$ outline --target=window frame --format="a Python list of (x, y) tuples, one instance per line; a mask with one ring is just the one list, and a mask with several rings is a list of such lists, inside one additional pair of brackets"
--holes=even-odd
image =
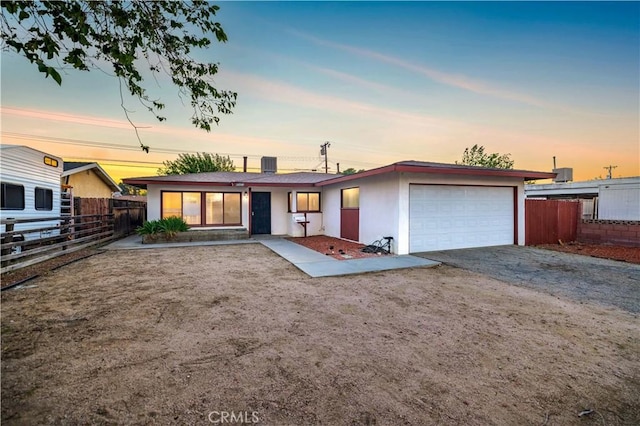
[[(163, 201), (165, 193), (169, 193), (180, 194), (180, 216), (184, 221), (184, 193), (200, 193), (200, 222), (196, 224), (189, 224), (190, 227), (219, 227), (242, 226), (243, 214), (243, 193), (235, 191), (187, 191), (161, 190), (160, 203), (160, 217), (163, 218), (165, 214), (165, 210)], [(222, 213), (223, 223), (207, 223), (207, 194), (222, 194), (222, 202), (223, 206)], [(229, 223), (224, 223), (225, 211), (225, 194), (237, 194), (239, 199), (239, 222)]]
[[(206, 192), (202, 192), (203, 201), (202, 205), (203, 209), (203, 222), (202, 226), (242, 226), (242, 192), (228, 191), (208, 191)], [(206, 194), (222, 194), (222, 217), (223, 223), (207, 223), (206, 212)], [(225, 203), (226, 205), (225, 196), (227, 194), (237, 194), (239, 197), (239, 214), (240, 222), (235, 223), (225, 223)]]
[[(26, 205), (25, 196), (25, 190), (24, 185), (20, 184), (16, 184), (7, 182), (1, 182), (1, 194), (2, 192), (0, 203), (0, 210), (6, 210), (21, 211), (25, 210)], [(8, 186), (17, 187), (21, 189), (22, 196), (22, 200), (21, 207), (9, 207), (5, 206), (6, 202), (7, 193), (6, 188)]]
[[(345, 188), (341, 189), (340, 196), (341, 194), (341, 209), (359, 209), (360, 207), (360, 198), (359, 193), (360, 187), (351, 187), (349, 188)], [(354, 190), (354, 189), (358, 191), (358, 202), (357, 207), (345, 207), (344, 204), (344, 195), (345, 191)]]
[[(34, 187), (34, 206), (35, 210), (40, 211), (53, 211), (53, 190), (49, 188), (39, 187)], [(43, 191), (45, 195), (44, 202), (44, 207), (38, 207), (38, 192)], [(47, 195), (50, 197), (47, 199)]]
[[(292, 213), (322, 213), (322, 193), (315, 191), (304, 191), (296, 192), (296, 197), (301, 194), (307, 195), (307, 209), (300, 209), (296, 199), (296, 211), (294, 212), (292, 210), (292, 201), (293, 193), (291, 190), (288, 194), (288, 212)], [(312, 210), (308, 209), (309, 203), (309, 197), (308, 199), (309, 194), (318, 194), (318, 210)]]

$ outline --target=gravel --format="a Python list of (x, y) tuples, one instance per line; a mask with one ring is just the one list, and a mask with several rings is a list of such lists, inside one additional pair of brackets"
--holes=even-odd
[(640, 313), (640, 265), (529, 247), (515, 246), (494, 247), (428, 252), (416, 255), (464, 269), (481, 273), (512, 284), (542, 291), (557, 296), (565, 297), (581, 302), (593, 302), (607, 306), (614, 306), (632, 313)]

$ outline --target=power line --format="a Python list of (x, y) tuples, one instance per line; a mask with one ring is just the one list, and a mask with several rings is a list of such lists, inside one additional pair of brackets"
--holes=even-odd
[[(3, 137), (7, 137), (24, 140), (31, 140), (64, 145), (94, 147), (137, 152), (140, 150), (138, 146), (78, 139), (54, 137), (23, 133), (2, 131), (1, 133)], [(278, 156), (278, 160), (282, 162), (310, 162), (317, 161), (318, 157), (306, 156)], [(154, 148), (152, 152), (157, 153), (178, 154), (185, 153), (197, 153), (202, 151), (195, 150), (164, 148)], [(335, 159), (342, 163), (357, 164), (362, 166), (377, 167), (381, 164), (354, 160)], [(248, 155), (233, 153), (218, 153), (218, 154), (240, 159), (246, 156), (253, 159), (260, 159), (263, 155)], [(146, 163), (143, 161), (120, 160), (114, 159), (106, 159), (101, 161), (118, 161), (138, 163)], [(280, 170), (297, 170), (296, 169), (282, 169)], [(162, 163), (152, 163), (156, 165)], [(91, 160), (96, 162), (96, 159)]]

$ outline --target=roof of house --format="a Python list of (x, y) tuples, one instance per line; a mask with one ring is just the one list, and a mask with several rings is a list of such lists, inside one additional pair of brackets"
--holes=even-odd
[(64, 170), (61, 176), (64, 177), (74, 174), (89, 170), (93, 170), (101, 180), (115, 192), (120, 190), (118, 185), (102, 168), (98, 163), (92, 162), (64, 162)]
[(478, 166), (418, 161), (410, 160), (412, 161), (402, 161), (378, 168), (369, 170), (359, 173), (341, 176), (332, 180), (319, 183), (320, 186), (348, 181), (393, 172), (460, 175), (487, 176), (508, 177), (517, 178), (525, 180), (544, 179), (550, 179), (555, 177), (557, 173), (509, 169), (490, 168)]
[(403, 161), (382, 167), (350, 175), (340, 175), (302, 172), (283, 174), (275, 174), (232, 172), (219, 172), (133, 178), (124, 179), (125, 183), (145, 188), (147, 184), (192, 185), (225, 186), (285, 186), (289, 187), (302, 186), (323, 186), (388, 173), (398, 172), (465, 175), (511, 177), (526, 180), (555, 178), (556, 173), (521, 170), (510, 170), (451, 164), (415, 161)]
[(145, 186), (149, 184), (188, 185), (227, 186), (243, 186), (247, 185), (256, 186), (312, 186), (321, 181), (335, 178), (335, 175), (320, 173), (301, 172), (282, 174), (253, 173), (241, 172), (207, 172), (207, 173), (145, 177), (124, 179), (125, 183), (137, 186)]

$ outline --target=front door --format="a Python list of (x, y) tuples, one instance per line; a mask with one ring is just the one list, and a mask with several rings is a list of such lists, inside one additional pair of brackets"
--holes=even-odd
[(267, 192), (251, 192), (251, 234), (271, 234), (271, 193)]

